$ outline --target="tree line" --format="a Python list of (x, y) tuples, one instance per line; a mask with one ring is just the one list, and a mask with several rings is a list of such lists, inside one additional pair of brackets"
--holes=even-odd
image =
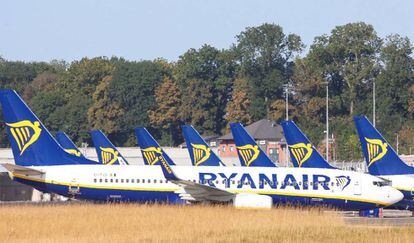
[[(360, 22), (335, 27), (329, 34), (317, 36), (309, 47), (305, 47), (299, 35), (285, 33), (280, 25), (267, 23), (254, 27), (248, 27), (235, 37), (235, 43), (228, 48), (221, 50), (206, 44), (197, 49), (191, 48), (181, 55), (177, 61), (171, 62), (164, 59), (130, 61), (120, 57), (105, 57), (85, 58), (68, 63), (64, 61), (38, 62), (10, 61), (0, 57), (0, 84), (2, 88), (9, 88), (17, 90), (34, 111), (51, 131), (63, 130), (78, 144), (85, 142), (91, 144), (89, 133), (90, 129), (102, 129), (117, 146), (136, 146), (133, 128), (146, 126), (163, 145), (177, 145), (183, 141), (180, 124), (192, 124), (201, 134), (223, 134), (228, 132), (228, 123), (238, 121), (246, 125), (263, 118), (279, 121), (284, 120), (286, 87), (288, 85), (290, 117), (305, 131), (312, 141), (323, 146), (325, 114), (325, 86), (329, 87), (330, 130), (335, 138), (337, 159), (357, 159), (363, 157), (352, 119), (352, 115), (365, 114), (372, 119), (372, 86), (375, 81), (377, 104), (377, 127), (394, 146), (398, 132), (400, 153), (409, 153), (414, 146), (414, 63), (412, 53), (413, 48), (409, 39), (393, 33), (384, 38), (379, 37), (372, 25)], [(1, 128), (0, 145), (8, 146), (4, 124)]]

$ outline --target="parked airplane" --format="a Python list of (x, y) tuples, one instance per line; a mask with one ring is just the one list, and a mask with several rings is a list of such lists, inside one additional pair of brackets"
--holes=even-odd
[(290, 121), (284, 121), (281, 123), (284, 133), (285, 138), (288, 145), (289, 150), (294, 167), (298, 167), (319, 168), (327, 168), (334, 169), (335, 167), (331, 166), (321, 155), (318, 151), (312, 144), (309, 140), (297, 126), (293, 121), (289, 120)]
[(365, 116), (355, 116), (354, 119), (362, 147), (363, 152), (368, 168), (370, 174), (383, 178), (392, 182), (393, 187), (401, 191), (404, 195), (404, 199), (394, 206), (398, 208), (414, 210), (414, 168), (404, 163), (392, 147), (379, 132), (369, 121)]
[(183, 135), (185, 139), (188, 151), (193, 165), (196, 166), (224, 166), (223, 162), (219, 158), (211, 149), (208, 145), (196, 130), (190, 125), (183, 125), (182, 128)]
[(247, 166), (254, 167), (252, 166), (267, 167), (276, 167), (276, 166), (261, 148), (257, 144), (254, 139), (250, 136), (241, 123), (230, 123), (231, 130), (236, 147), (240, 162), (242, 166)]
[(402, 199), (401, 192), (385, 185), (385, 181), (373, 176), (354, 172), (326, 169), (296, 168), (231, 167), (207, 166), (171, 166), (169, 159), (158, 150), (159, 146), (152, 141), (152, 137), (147, 137), (144, 129), (137, 129), (139, 141), (148, 145), (141, 148), (155, 147), (156, 157), (162, 166), (137, 166), (133, 165), (103, 166), (67, 153), (57, 143), (44, 126), (13, 90), (0, 90), (0, 100), (6, 125), (16, 164), (3, 164), (13, 179), (42, 191), (55, 193), (65, 196), (82, 199), (108, 201), (106, 200), (127, 201), (160, 201), (169, 202), (198, 201), (233, 202), (240, 206), (255, 206), (268, 207), (270, 203), (282, 203), (314, 205), (327, 205), (350, 210), (367, 209), (390, 205)]
[(98, 159), (101, 164), (108, 165), (126, 165), (130, 164), (127, 161), (117, 149), (103, 133), (99, 130), (94, 130), (90, 132), (97, 154), (98, 158)]
[(85, 158), (84, 156), (76, 146), (71, 139), (67, 136), (65, 132), (61, 131), (58, 131), (55, 136), (58, 143), (63, 147), (66, 152), (76, 156)]

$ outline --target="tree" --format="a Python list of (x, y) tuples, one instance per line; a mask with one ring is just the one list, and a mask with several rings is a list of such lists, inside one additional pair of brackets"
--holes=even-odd
[(234, 50), (241, 66), (240, 70), (240, 74), (247, 78), (252, 89), (250, 94), (251, 98), (251, 108), (249, 112), (254, 120), (261, 119), (268, 113), (270, 105), (274, 100), (283, 98), (283, 86), (289, 82), (293, 72), (293, 59), (295, 54), (301, 52), (303, 45), (299, 36), (293, 34), (285, 35), (282, 28), (278, 25), (272, 24), (264, 24), (257, 27), (250, 27), (236, 36), (237, 40)]
[(124, 110), (120, 106), (109, 94), (109, 87), (112, 80), (112, 76), (107, 76), (103, 78), (103, 79), (96, 88), (96, 89), (92, 97), (93, 102), (88, 111), (88, 120), (91, 125), (93, 129), (102, 129), (108, 133), (113, 133), (119, 130), (118, 118), (124, 115)]
[(347, 109), (347, 114), (354, 114), (355, 102), (360, 101), (359, 106), (366, 110), (364, 98), (369, 91), (366, 84), (372, 82), (379, 72), (378, 59), (379, 51), (382, 43), (380, 38), (377, 35), (372, 25), (369, 25), (362, 22), (358, 22), (335, 27), (331, 32), (330, 36), (325, 35), (315, 38), (314, 44), (310, 46), (310, 51), (307, 57), (319, 67), (323, 79), (328, 82), (334, 94), (339, 96), (341, 102)]
[(173, 144), (178, 145), (180, 136), (179, 132), (179, 126), (181, 123), (180, 117), (176, 114), (179, 114), (181, 106), (181, 93), (176, 83), (169, 77), (165, 76), (162, 84), (155, 90), (155, 94), (156, 106), (154, 110), (147, 111), (150, 119), (150, 123), (156, 127), (167, 130), (169, 134), (168, 144)]
[[(235, 65), (232, 52), (226, 51), (220, 51), (215, 48), (208, 45), (204, 45), (199, 49), (190, 49), (180, 57), (175, 66), (174, 71), (174, 77), (182, 93), (182, 102), (183, 108), (181, 113), (183, 121), (193, 124), (198, 123), (199, 127), (202, 132), (213, 133), (218, 134), (225, 126), (225, 120), (224, 118), (226, 105), (231, 95), (231, 88), (233, 80), (235, 76)], [(194, 102), (204, 102), (197, 104)], [(189, 89), (193, 86), (194, 90)], [(195, 97), (196, 93), (200, 96)]]
[(136, 145), (136, 139), (132, 130), (137, 127), (149, 127), (150, 123), (148, 115), (148, 110), (152, 110), (156, 108), (155, 96), (154, 98), (155, 91), (162, 83), (164, 76), (172, 75), (169, 66), (161, 62), (143, 61), (137, 62), (121, 61), (116, 64), (116, 68), (113, 75), (113, 79), (109, 86), (109, 91), (108, 95), (113, 98), (113, 101), (117, 102), (125, 112), (117, 121), (118, 125), (124, 129), (118, 132), (116, 137), (114, 138), (119, 144), (130, 145), (128, 146)]
[(240, 122), (244, 124), (248, 124), (252, 123), (252, 119), (248, 111), (251, 104), (250, 100), (248, 96), (250, 89), (246, 79), (242, 78), (238, 78), (234, 81), (234, 85), (231, 100), (227, 103), (226, 112), (226, 122)]

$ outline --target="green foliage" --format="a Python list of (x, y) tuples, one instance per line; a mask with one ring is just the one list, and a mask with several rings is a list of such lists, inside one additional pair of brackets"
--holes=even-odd
[(136, 140), (134, 134), (133, 129), (137, 127), (145, 127), (150, 126), (148, 111), (154, 109), (156, 104), (154, 94), (156, 89), (161, 85), (164, 76), (170, 75), (171, 71), (169, 67), (160, 62), (143, 61), (139, 62), (132, 62), (122, 61), (117, 64), (113, 75), (113, 79), (109, 86), (108, 97), (118, 103), (121, 109), (125, 110), (124, 114), (120, 115), (116, 121), (119, 127), (122, 127), (124, 131), (119, 131), (122, 133), (128, 133), (128, 136), (122, 136), (118, 142), (132, 146), (136, 146)]
[[(409, 38), (396, 35), (391, 35), (383, 39), (378, 36), (372, 25), (360, 22), (335, 27), (330, 33), (316, 37), (308, 52), (298, 58), (304, 47), (299, 36), (285, 33), (280, 25), (266, 23), (256, 27), (249, 27), (236, 36), (236, 41), (230, 48), (221, 50), (206, 44), (197, 49), (192, 48), (182, 54), (176, 62), (168, 62), (163, 59), (148, 61), (130, 61), (114, 57), (109, 59), (105, 57), (87, 58), (67, 63), (61, 61), (43, 62), (29, 62), (9, 61), (0, 57), (0, 86), (17, 90), (51, 131), (63, 130), (69, 134), (76, 143), (90, 142), (89, 129), (104, 129), (115, 145), (136, 146), (133, 128), (146, 127), (163, 145), (176, 145), (182, 142), (179, 126), (184, 123), (192, 124), (203, 134), (219, 134), (224, 132), (229, 121), (249, 123), (265, 117), (279, 121), (285, 118), (285, 94), (284, 85), (289, 84), (289, 114), (313, 142), (322, 148), (325, 128), (325, 87), (329, 87), (330, 132), (334, 135), (336, 157), (340, 160), (359, 159), (363, 157), (351, 116), (364, 113), (371, 118), (372, 110), (372, 85), (376, 83), (377, 117), (377, 127), (385, 136), (391, 144), (395, 145), (397, 133), (401, 139), (399, 148), (402, 153), (409, 153), (414, 146), (414, 71), (413, 48)], [(0, 145), (7, 145), (4, 126), (0, 130)]]

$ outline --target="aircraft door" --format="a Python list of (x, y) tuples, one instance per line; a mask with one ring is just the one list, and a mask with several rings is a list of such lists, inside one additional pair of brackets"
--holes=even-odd
[(80, 187), (77, 179), (75, 178), (73, 178), (69, 184), (68, 188), (68, 192), (69, 196), (75, 197), (76, 195), (80, 194)]

